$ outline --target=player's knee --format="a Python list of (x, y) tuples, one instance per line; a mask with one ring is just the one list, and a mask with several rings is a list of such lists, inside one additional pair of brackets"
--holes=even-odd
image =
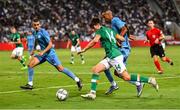
[(122, 74), (122, 76), (123, 80), (128, 81), (131, 79), (129, 73), (128, 75), (127, 71), (124, 71)]
[(15, 55), (11, 55), (10, 57), (11, 59), (15, 59)]
[(95, 65), (92, 69), (92, 72), (95, 73), (99, 73), (98, 69)]
[(164, 57), (161, 58), (162, 61), (166, 61), (166, 58)]
[(33, 68), (33, 65), (32, 64), (28, 64), (28, 68)]
[(122, 78), (126, 81), (129, 81), (130, 79), (130, 77), (126, 76), (125, 76)]
[(59, 72), (61, 72), (65, 69), (64, 68), (63, 66), (59, 66), (57, 67), (56, 67)]

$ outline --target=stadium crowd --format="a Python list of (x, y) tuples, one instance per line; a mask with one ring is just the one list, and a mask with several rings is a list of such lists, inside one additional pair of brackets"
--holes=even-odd
[[(128, 26), (130, 30), (130, 33), (143, 39), (144, 37), (146, 28), (147, 28), (145, 23), (147, 19), (151, 18), (155, 18), (160, 27), (164, 27), (164, 21), (178, 21), (177, 17), (176, 12), (172, 5), (169, 2), (169, 0), (155, 0), (159, 5), (165, 12), (163, 16), (161, 16), (153, 11), (149, 5), (146, 0), (90, 0), (92, 1), (84, 0), (7, 0), (3, 1), (0, 1), (0, 41), (6, 43), (9, 32), (9, 26), (14, 25), (18, 27), (19, 32), (25, 32), (31, 28), (31, 21), (33, 17), (38, 15), (41, 18), (44, 25), (49, 31), (51, 36), (56, 36), (56, 40), (60, 40), (64, 41), (68, 39), (64, 36), (69, 30), (73, 29), (81, 35), (81, 39), (85, 41), (89, 41), (90, 39), (88, 23), (92, 16), (100, 16), (103, 9), (104, 11), (104, 7), (108, 7), (110, 9), (114, 12), (116, 16), (119, 16), (122, 20), (126, 21)], [(167, 33), (165, 28), (165, 34), (169, 34)]]

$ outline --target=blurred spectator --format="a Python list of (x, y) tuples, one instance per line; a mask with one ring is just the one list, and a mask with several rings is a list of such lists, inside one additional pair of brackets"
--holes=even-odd
[[(144, 38), (144, 33), (146, 28), (145, 21), (150, 18), (154, 18), (159, 24), (159, 26), (163, 27), (165, 21), (169, 20), (178, 21), (178, 18), (176, 12), (171, 3), (167, 0), (156, 0), (159, 5), (165, 13), (163, 17), (161, 17), (156, 13), (152, 11), (148, 3), (144, 0), (7, 0), (3, 1), (0, 1), (0, 26), (4, 28), (0, 28), (0, 41), (3, 42), (4, 37), (7, 37), (8, 30), (4, 29), (7, 27), (13, 25), (17, 26), (19, 31), (25, 31), (26, 29), (31, 27), (31, 19), (37, 15), (43, 21), (41, 21), (48, 30), (52, 36), (56, 36), (55, 40), (59, 40), (66, 41), (67, 39), (65, 33), (72, 29), (72, 28), (81, 35), (81, 40), (86, 40), (86, 41), (91, 39), (88, 34), (89, 28), (88, 23), (93, 16), (100, 16), (102, 10), (106, 7), (110, 8), (116, 16), (119, 16), (122, 20), (126, 20), (129, 28), (130, 29), (130, 33), (136, 36), (140, 36), (140, 38)], [(169, 32), (166, 28), (164, 31), (165, 34)]]

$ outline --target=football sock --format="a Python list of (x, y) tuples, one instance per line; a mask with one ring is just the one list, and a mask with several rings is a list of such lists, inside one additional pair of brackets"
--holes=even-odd
[(23, 57), (20, 61), (20, 62), (25, 68), (26, 64), (25, 63), (25, 59)]
[(28, 67), (28, 83), (29, 85), (33, 85), (33, 82), (34, 70), (33, 68)]
[(62, 72), (64, 73), (71, 78), (76, 81), (78, 81), (75, 79), (77, 79), (74, 73), (72, 73), (69, 69), (65, 68), (64, 68)]
[(135, 74), (131, 74), (131, 78), (130, 81), (136, 81), (141, 82), (148, 83), (149, 79), (150, 78), (142, 76)]
[(81, 54), (80, 53), (81, 61), (84, 61), (84, 56)]
[(169, 64), (170, 60), (168, 57), (165, 57), (165, 59), (161, 59), (165, 62), (168, 62)]
[(158, 60), (154, 60), (154, 63), (157, 69), (160, 71), (162, 70), (160, 64)]
[(71, 62), (74, 62), (74, 56), (71, 52)]
[(96, 91), (97, 83), (99, 79), (99, 75), (95, 74), (92, 74), (91, 85), (91, 91), (92, 93), (96, 93)]
[(111, 84), (111, 85), (116, 86), (116, 83), (113, 78), (111, 74), (109, 69), (108, 69), (104, 71), (105, 74)]

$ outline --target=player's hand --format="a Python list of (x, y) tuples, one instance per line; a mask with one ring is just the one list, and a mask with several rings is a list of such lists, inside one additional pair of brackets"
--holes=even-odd
[(145, 39), (144, 44), (148, 43), (148, 40), (146, 40)]
[(38, 55), (41, 56), (45, 53), (42, 52), (39, 52)]
[(14, 44), (14, 43), (10, 41), (9, 44)]
[(155, 44), (158, 44), (159, 43), (159, 39), (156, 39), (155, 42)]

